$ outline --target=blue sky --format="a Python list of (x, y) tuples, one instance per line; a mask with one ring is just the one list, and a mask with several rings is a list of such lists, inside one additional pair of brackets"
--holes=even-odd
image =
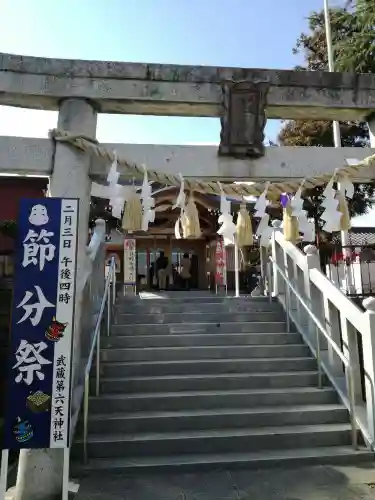
[[(291, 53), (298, 35), (306, 29), (306, 19), (310, 11), (323, 8), (323, 0), (68, 0), (61, 1), (40, 0), (1, 0), (0, 51), (28, 55), (62, 58), (111, 60), (156, 63), (165, 63), (289, 69), (301, 61)], [(98, 124), (98, 139), (102, 141), (170, 144), (215, 143), (219, 141), (219, 119), (149, 117), (101, 115)], [(56, 113), (24, 110), (0, 107), (0, 135), (10, 135), (44, 137), (56, 123)], [(275, 139), (280, 122), (270, 121), (266, 128), (267, 137)], [(332, 6), (340, 5), (343, 0), (329, 0)]]

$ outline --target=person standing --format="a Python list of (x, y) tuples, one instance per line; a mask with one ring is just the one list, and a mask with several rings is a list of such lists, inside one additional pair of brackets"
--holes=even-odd
[(191, 268), (191, 261), (188, 254), (189, 253), (185, 253), (181, 261), (181, 271), (180, 275), (184, 285), (185, 290), (190, 288)]
[(161, 251), (156, 261), (156, 271), (158, 280), (159, 290), (166, 290), (167, 274), (168, 263), (168, 258), (165, 256), (164, 251)]

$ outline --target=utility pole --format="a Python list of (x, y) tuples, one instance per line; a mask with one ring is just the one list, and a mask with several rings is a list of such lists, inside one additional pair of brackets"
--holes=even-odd
[[(326, 33), (326, 38), (328, 58), (328, 62), (329, 72), (334, 72), (334, 58), (332, 40), (331, 24), (330, 19), (328, 0), (324, 0), (325, 29)], [(334, 143), (335, 147), (341, 147), (341, 138), (339, 122), (335, 121), (333, 123), (333, 127)]]
[[(330, 72), (334, 72), (334, 55), (332, 41), (332, 36), (330, 16), (329, 9), (328, 0), (324, 0), (324, 7), (325, 25), (328, 61), (328, 68)], [(343, 256), (345, 259), (351, 257), (351, 252), (349, 248), (343, 248), (348, 246), (350, 241), (348, 231), (341, 231), (341, 242), (343, 249)], [(334, 120), (333, 124), (333, 128), (334, 146), (337, 148), (341, 147), (341, 136), (339, 122)], [(347, 285), (350, 292), (353, 287), (353, 281), (351, 271), (346, 265), (345, 270)]]

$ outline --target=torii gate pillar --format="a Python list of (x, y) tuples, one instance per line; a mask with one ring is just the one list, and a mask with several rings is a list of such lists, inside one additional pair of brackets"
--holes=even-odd
[[(50, 181), (50, 191), (52, 197), (67, 197), (79, 199), (79, 216), (77, 258), (76, 287), (75, 318), (75, 328), (73, 344), (73, 372), (72, 387), (76, 388), (79, 382), (74, 373), (81, 358), (81, 348), (80, 335), (83, 327), (81, 323), (82, 297), (85, 276), (88, 270), (87, 246), (91, 195), (91, 181), (90, 174), (91, 156), (63, 142), (57, 142), (52, 173)], [(60, 105), (58, 120), (58, 127), (75, 135), (82, 135), (92, 139), (96, 139), (97, 119), (97, 111), (89, 100), (75, 98), (63, 100)], [(74, 395), (73, 393), (72, 402), (74, 409)]]
[[(51, 196), (62, 197), (79, 198), (79, 220), (75, 312), (75, 331), (73, 345), (73, 388), (79, 384), (75, 371), (80, 361), (80, 347), (82, 291), (82, 286), (85, 272), (87, 268), (87, 258), (86, 251), (90, 204), (91, 182), (89, 175), (90, 163), (90, 156), (62, 142), (57, 142), (50, 185)], [(61, 498), (63, 475), (63, 449), (51, 449), (47, 450), (21, 450), (20, 454), (16, 489), (15, 500), (45, 500), (53, 498)], [(95, 109), (86, 99), (66, 99), (61, 104), (58, 119), (58, 127), (75, 134), (82, 135), (95, 139), (96, 135), (97, 115)], [(74, 407), (74, 392), (72, 402)]]

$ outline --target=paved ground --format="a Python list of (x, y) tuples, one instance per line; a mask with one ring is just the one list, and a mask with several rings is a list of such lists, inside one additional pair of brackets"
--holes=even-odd
[(204, 473), (197, 473), (120, 476), (111, 476), (89, 477), (82, 481), (76, 500), (264, 500), (375, 500), (375, 488), (371, 483), (375, 483), (375, 469), (373, 464), (366, 463), (361, 466), (351, 467), (342, 467), (320, 466), (295, 469), (270, 469), (258, 471), (216, 471)]

